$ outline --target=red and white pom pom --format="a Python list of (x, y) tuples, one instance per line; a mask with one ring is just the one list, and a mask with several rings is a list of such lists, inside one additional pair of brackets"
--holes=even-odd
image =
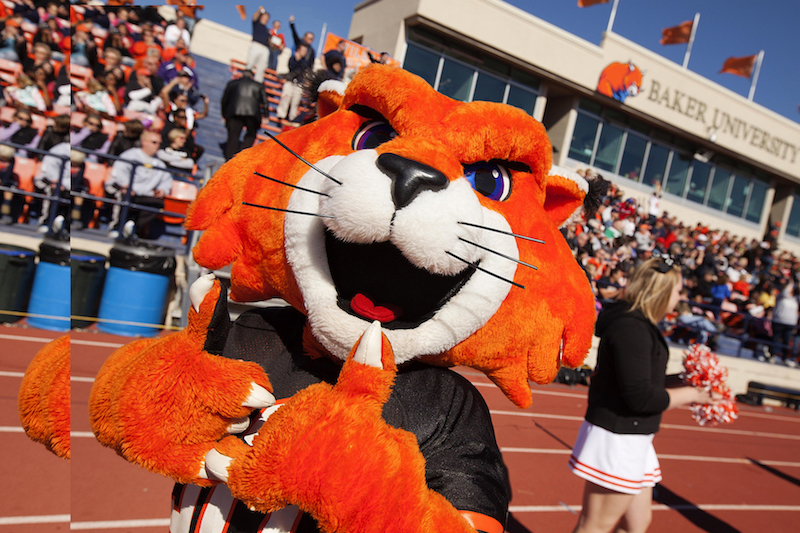
[(722, 396), (721, 400), (714, 404), (695, 404), (691, 406), (692, 416), (700, 425), (716, 426), (720, 423), (730, 423), (738, 417), (738, 408), (735, 402), (735, 397), (729, 388), (724, 383), (728, 375), (728, 371), (719, 361), (718, 356), (705, 345), (694, 343), (684, 353), (684, 371), (680, 375), (685, 384), (711, 391)]

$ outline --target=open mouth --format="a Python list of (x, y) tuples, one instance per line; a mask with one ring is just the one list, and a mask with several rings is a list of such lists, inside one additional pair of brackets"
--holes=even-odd
[(369, 320), (379, 320), (385, 329), (410, 329), (418, 326), (427, 320), (459, 291), (476, 270), (472, 265), (455, 276), (446, 276), (432, 273), (411, 264), (391, 242), (368, 244), (346, 243), (335, 238), (330, 232), (326, 231), (325, 239), (326, 251), (333, 282), (337, 290), (339, 307), (350, 314)]

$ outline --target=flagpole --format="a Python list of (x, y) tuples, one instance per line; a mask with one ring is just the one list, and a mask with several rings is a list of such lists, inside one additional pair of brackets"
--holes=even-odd
[(696, 31), (699, 22), (700, 14), (701, 13), (697, 12), (694, 18), (690, 35), (683, 63), (683, 68), (686, 69), (687, 68)]
[(760, 70), (764, 55), (764, 50), (761, 50), (759, 53), (757, 58), (748, 98), (749, 101), (752, 101), (754, 94)]
[(614, 0), (610, 16), (608, 23), (606, 32), (611, 34), (613, 26), (617, 10), (618, 2), (620, 0)]

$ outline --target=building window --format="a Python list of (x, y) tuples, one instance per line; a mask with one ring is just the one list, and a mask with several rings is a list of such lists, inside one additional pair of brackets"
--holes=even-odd
[(623, 130), (609, 124), (603, 124), (596, 155), (593, 166), (606, 171), (615, 172), (622, 142), (623, 136)]
[(663, 180), (669, 153), (669, 149), (652, 143), (645, 168), (644, 181), (645, 184), (654, 186), (658, 182), (663, 184)]
[(641, 175), (642, 167), (647, 146), (647, 141), (639, 136), (628, 133), (619, 170), (619, 175), (637, 182), (641, 180)]
[(694, 161), (689, 188), (687, 192), (687, 199), (700, 204), (703, 204), (705, 200), (711, 171), (711, 165), (698, 161)]
[(737, 175), (734, 178), (728, 201), (727, 213), (737, 217), (741, 217), (743, 216), (745, 204), (750, 187), (750, 182), (742, 177)]
[(724, 210), (727, 198), (731, 173), (718, 168), (716, 168), (713, 177), (712, 185), (709, 194), (707, 205), (712, 208), (720, 211)]
[[(415, 27), (409, 29), (409, 39), (403, 64), (403, 68), (425, 79), (434, 89), (451, 98), (466, 102), (478, 100), (504, 103), (523, 109), (527, 114), (532, 114), (539, 94), (540, 81), (535, 76), (503, 64), (498, 60), (476, 50), (467, 49), (466, 45), (449, 42), (445, 37), (434, 35), (426, 30)], [(488, 69), (492, 71), (492, 76), (484, 71)]]
[(793, 194), (792, 208), (789, 217), (786, 228), (786, 234), (796, 237), (800, 237), (800, 195), (796, 194)]
[(409, 43), (407, 49), (403, 67), (410, 72), (421, 77), (432, 86), (434, 86), (439, 66), (440, 56)]
[(473, 97), (473, 101), (485, 101), (502, 103), (504, 101), (506, 89), (506, 83), (492, 76), (481, 73), (478, 77)]
[(693, 158), (687, 155), (673, 152), (673, 155), (665, 187), (665, 192), (679, 196), (683, 196), (691, 164)]
[(765, 183), (754, 179), (751, 183), (751, 191), (749, 200), (747, 205), (747, 209), (745, 218), (749, 221), (759, 223), (763, 212), (767, 193), (769, 186)]
[(573, 131), (573, 135), (569, 152), (569, 157), (584, 163), (589, 164), (593, 153), (599, 120), (583, 114), (578, 114)]

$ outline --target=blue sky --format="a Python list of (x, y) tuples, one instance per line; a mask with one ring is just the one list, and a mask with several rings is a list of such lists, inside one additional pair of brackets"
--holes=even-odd
[[(800, 58), (800, 0), (620, 0), (612, 31), (679, 64), (683, 62), (686, 45), (663, 45), (659, 43), (662, 28), (674, 26), (691, 19), (699, 11), (700, 19), (688, 69), (747, 98), (751, 80), (729, 74), (718, 74), (726, 58), (753, 55), (764, 49), (765, 54), (754, 97), (755, 102), (795, 122), (800, 122)], [(313, 31), (318, 37), (325, 23), (329, 32), (347, 37), (354, 6), (360, 2), (352, 0), (285, 0), (278, 2), (242, 2), (250, 15), (262, 4), (274, 17), (282, 21), (287, 32), (289, 15), (294, 14), (298, 31)], [(599, 44), (611, 13), (611, 3), (584, 8), (577, 8), (577, 0), (506, 0), (507, 2), (592, 43)], [(250, 22), (241, 20), (233, 2), (207, 2), (201, 16), (248, 33), (251, 31)]]

